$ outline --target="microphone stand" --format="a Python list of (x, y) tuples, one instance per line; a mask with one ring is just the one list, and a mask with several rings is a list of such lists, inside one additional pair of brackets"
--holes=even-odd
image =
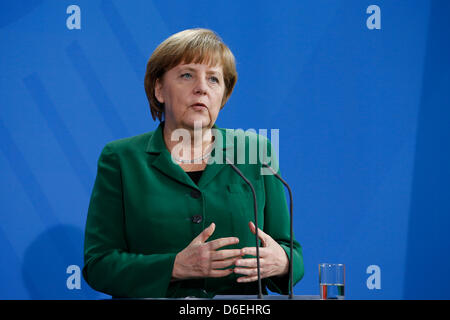
[(289, 270), (289, 299), (293, 299), (293, 199), (291, 190), (288, 184), (282, 179), (280, 175), (276, 173), (274, 169), (267, 164), (263, 162), (262, 166), (267, 168), (285, 185), (288, 190), (290, 199), (290, 249)]
[(261, 279), (260, 270), (260, 266), (259, 243), (258, 231), (257, 210), (257, 202), (255, 189), (251, 183), (242, 173), (229, 159), (225, 157), (226, 162), (230, 165), (237, 174), (248, 184), (251, 189), (253, 195), (254, 205), (254, 215), (255, 223), (254, 221), (256, 232), (255, 231), (256, 245), (256, 252), (257, 266), (258, 288), (258, 299), (263, 299), (262, 290)]

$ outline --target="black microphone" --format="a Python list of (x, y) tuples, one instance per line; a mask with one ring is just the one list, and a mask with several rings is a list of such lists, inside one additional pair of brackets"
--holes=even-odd
[(233, 169), (250, 187), (253, 195), (254, 205), (254, 217), (255, 221), (254, 221), (256, 232), (255, 231), (256, 243), (256, 253), (257, 265), (258, 287), (258, 299), (263, 299), (261, 282), (260, 267), (259, 243), (258, 233), (257, 210), (257, 201), (255, 189), (251, 183), (243, 174), (229, 159), (225, 157), (226, 162), (230, 165)]
[(262, 162), (262, 166), (267, 168), (286, 186), (288, 190), (290, 199), (290, 251), (289, 272), (289, 280), (290, 284), (289, 291), (289, 299), (293, 299), (293, 206), (292, 193), (290, 188), (286, 181), (282, 179), (280, 175), (276, 173), (274, 169), (267, 164)]

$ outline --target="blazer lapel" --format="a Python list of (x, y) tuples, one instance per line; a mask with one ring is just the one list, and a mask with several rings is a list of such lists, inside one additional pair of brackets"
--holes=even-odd
[(212, 128), (217, 130), (216, 145), (213, 150), (212, 157), (220, 157), (220, 159), (216, 158), (218, 161), (207, 165), (200, 179), (198, 187), (180, 166), (173, 162), (170, 154), (164, 142), (163, 133), (163, 122), (162, 121), (148, 141), (146, 152), (156, 155), (150, 164), (164, 174), (177, 181), (196, 189), (202, 189), (213, 180), (213, 179), (224, 167), (228, 166), (224, 158), (227, 154), (227, 151), (234, 147), (232, 139), (226, 139), (225, 129), (220, 129), (215, 124)]
[(225, 159), (226, 157), (231, 158), (228, 154), (233, 147), (233, 141), (225, 134), (225, 130), (217, 127), (215, 124), (213, 128), (217, 130), (219, 140), (217, 141), (212, 153), (212, 156), (216, 161), (207, 165), (200, 179), (199, 184), (199, 188), (204, 188), (207, 184), (211, 182), (216, 175), (224, 168), (229, 165)]
[(176, 164), (172, 161), (171, 156), (164, 142), (163, 133), (163, 123), (162, 121), (149, 140), (146, 151), (147, 152), (156, 156), (151, 163), (152, 166), (156, 168), (164, 174), (177, 181), (184, 184), (194, 188), (198, 189), (198, 187), (190, 178), (179, 165)]

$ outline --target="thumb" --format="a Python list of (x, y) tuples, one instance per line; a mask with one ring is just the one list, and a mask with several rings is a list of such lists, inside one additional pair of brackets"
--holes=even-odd
[(193, 241), (194, 242), (203, 243), (214, 233), (215, 229), (215, 224), (211, 222), (210, 226), (209, 226), (202, 231)]
[[(266, 246), (268, 241), (270, 238), (270, 236), (269, 236), (259, 228), (258, 229), (258, 237), (261, 241), (263, 246), (265, 247)], [(249, 224), (250, 229), (253, 234), (256, 234), (256, 227), (252, 221), (250, 221)]]

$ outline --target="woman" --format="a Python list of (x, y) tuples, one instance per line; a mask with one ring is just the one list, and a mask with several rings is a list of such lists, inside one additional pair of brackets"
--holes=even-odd
[[(226, 132), (215, 125), (217, 117), (231, 94), (237, 79), (234, 57), (229, 49), (214, 32), (204, 29), (191, 29), (174, 34), (159, 45), (149, 60), (145, 77), (145, 87), (153, 120), (159, 119), (160, 124), (155, 131), (107, 144), (100, 155), (97, 176), (91, 198), (85, 233), (85, 265), (82, 273), (92, 288), (117, 297), (212, 297), (217, 294), (257, 294), (257, 277), (253, 214), (253, 198), (247, 185), (225, 161), (211, 161), (218, 153), (234, 161), (237, 149), (236, 137), (228, 138)], [(289, 287), (288, 270), (289, 217), (282, 184), (273, 176), (260, 174), (261, 165), (257, 164), (236, 164), (253, 185), (257, 193), (259, 234), (262, 245), (260, 249), (260, 267), (265, 293), (267, 288), (286, 295)], [(303, 277), (303, 264), (300, 244), (294, 241), (294, 283)], [(247, 135), (244, 147), (247, 152), (252, 139), (265, 142), (270, 149), (270, 143), (256, 135)], [(187, 133), (190, 139), (177, 139), (180, 132)], [(174, 152), (181, 145), (183, 152)], [(224, 144), (217, 143), (223, 138)]]

